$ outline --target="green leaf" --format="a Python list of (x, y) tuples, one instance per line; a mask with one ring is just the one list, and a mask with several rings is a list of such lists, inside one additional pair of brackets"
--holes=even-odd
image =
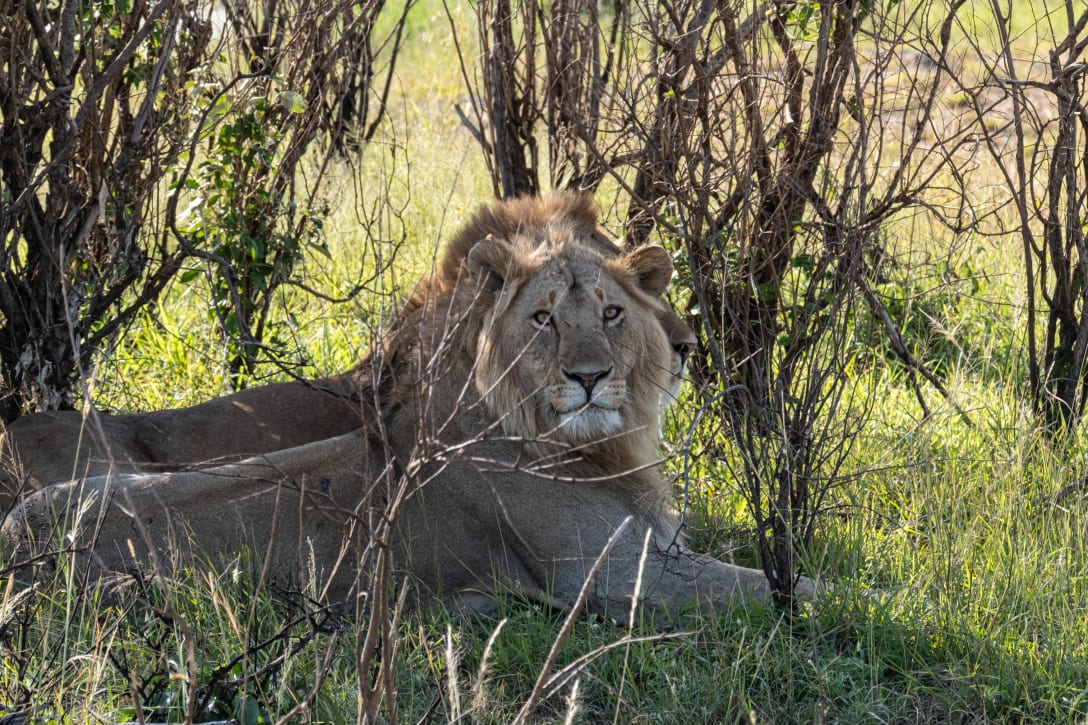
[(207, 130), (212, 128), (230, 112), (231, 108), (231, 100), (224, 94), (217, 97), (211, 110), (205, 118), (203, 130)]
[(811, 271), (815, 266), (815, 258), (810, 254), (804, 253), (796, 256), (791, 259), (790, 262), (793, 267), (807, 271)]
[(259, 704), (255, 698), (251, 696), (237, 698), (235, 708), (235, 718), (243, 725), (257, 725), (261, 713)]
[(280, 93), (280, 103), (283, 108), (291, 113), (301, 113), (305, 112), (307, 105), (303, 96), (295, 91), (290, 90), (286, 90)]

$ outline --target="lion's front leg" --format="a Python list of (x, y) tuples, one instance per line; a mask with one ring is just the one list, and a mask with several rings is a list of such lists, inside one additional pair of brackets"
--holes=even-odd
[[(581, 601), (589, 611), (626, 620), (633, 606), (654, 620), (668, 620), (693, 609), (711, 613), (739, 597), (768, 601), (772, 591), (762, 571), (730, 564), (688, 550), (673, 542), (675, 527), (666, 516), (655, 523), (635, 513), (618, 491), (579, 484), (554, 482), (544, 489), (549, 495), (568, 501), (566, 508), (541, 505), (539, 482), (512, 478), (491, 490), (496, 513), (491, 514), (501, 525), (504, 557), (514, 557), (534, 581), (541, 582), (549, 600), (570, 608)], [(817, 592), (814, 582), (802, 577), (795, 590), (800, 599), (812, 599)], [(535, 496), (528, 489), (536, 485)]]
[[(626, 617), (633, 605), (652, 620), (672, 619), (683, 613), (693, 611), (712, 613), (738, 598), (769, 602), (772, 591), (763, 571), (726, 563), (709, 556), (695, 553), (678, 546), (659, 548), (653, 536), (645, 537), (646, 527), (634, 527), (636, 536), (623, 538), (607, 555), (605, 563), (588, 604), (590, 610), (614, 616), (618, 608)], [(795, 587), (795, 595), (803, 602), (816, 598), (818, 587), (813, 580), (801, 576)], [(638, 599), (632, 597), (637, 587)]]

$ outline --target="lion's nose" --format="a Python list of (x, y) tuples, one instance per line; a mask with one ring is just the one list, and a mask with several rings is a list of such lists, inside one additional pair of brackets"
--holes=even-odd
[(580, 384), (586, 390), (587, 400), (591, 395), (597, 383), (611, 372), (611, 367), (608, 370), (583, 372), (579, 371), (572, 372), (564, 369), (563, 372), (567, 378)]

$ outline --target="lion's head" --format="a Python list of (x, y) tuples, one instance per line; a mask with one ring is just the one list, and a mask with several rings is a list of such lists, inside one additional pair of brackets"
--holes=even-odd
[(661, 300), (656, 311), (656, 316), (668, 340), (671, 349), (670, 368), (670, 387), (662, 398), (661, 406), (662, 410), (678, 398), (682, 381), (686, 372), (688, 359), (697, 346), (698, 341), (694, 331), (672, 308), (666, 301)]
[(579, 447), (631, 437), (642, 442), (649, 436), (656, 440), (661, 400), (672, 388), (674, 352), (656, 314), (673, 269), (668, 254), (659, 247), (642, 247), (626, 254), (605, 256), (580, 240), (574, 228), (562, 221), (506, 239), (486, 238), (472, 247), (467, 256), (467, 271), (480, 296), (486, 297), (478, 334), (474, 374), (477, 390), (507, 434)]
[[(598, 221), (596, 206), (591, 195), (579, 192), (562, 191), (540, 196), (527, 196), (497, 201), (479, 208), (447, 243), (436, 277), (448, 285), (455, 285), (465, 272), (465, 264), (472, 249), (486, 239), (509, 242), (517, 240), (522, 254), (534, 247), (538, 249), (537, 255), (544, 254), (542, 246), (550, 235), (559, 235), (547, 244), (555, 244), (559, 236), (566, 244), (584, 247), (607, 260), (622, 258), (629, 251), (622, 242), (609, 234)], [(696, 344), (695, 333), (657, 291), (641, 298), (653, 303), (653, 314), (665, 334), (671, 351), (668, 364), (669, 376), (668, 385), (658, 395), (659, 408), (663, 409), (677, 397), (688, 359)], [(658, 251), (654, 253), (659, 263), (665, 263)]]

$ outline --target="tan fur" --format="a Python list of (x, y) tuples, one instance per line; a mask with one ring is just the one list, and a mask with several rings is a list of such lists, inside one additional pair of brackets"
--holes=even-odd
[[(675, 359), (660, 320), (660, 296), (672, 267), (665, 252), (652, 248), (608, 254), (585, 241), (579, 227), (555, 212), (505, 234), (451, 247), (435, 274), (419, 286), (363, 367), (381, 382), (367, 391), (369, 415), (363, 430), (203, 471), (92, 478), (54, 486), (29, 497), (5, 520), (1, 534), (10, 564), (32, 557), (57, 541), (91, 549), (95, 566), (114, 572), (148, 560), (150, 552), (178, 551), (187, 542), (218, 561), (230, 560), (244, 544), (266, 558), (269, 577), (313, 584), (332, 600), (350, 597), (383, 545), (390, 546), (396, 570), (409, 575), (423, 598), (470, 610), (488, 609), (495, 594), (511, 590), (565, 607), (573, 604), (594, 561), (618, 531), (588, 599), (590, 610), (619, 616), (629, 608), (641, 567), (641, 605), (652, 615), (676, 613), (689, 603), (708, 609), (736, 595), (768, 596), (763, 573), (691, 553), (680, 544), (655, 461), (662, 392), (671, 388)], [(797, 591), (811, 597), (813, 583), (802, 579)]]
[(358, 390), (367, 382), (360, 379), (361, 367), (342, 374), (313, 381), (294, 381), (254, 387), (185, 408), (126, 415), (113, 415), (97, 412), (89, 417), (78, 411), (51, 411), (22, 416), (0, 433), (0, 513), (6, 511), (21, 493), (37, 490), (56, 482), (117, 472), (178, 470), (290, 447), (356, 430), (361, 424)]

